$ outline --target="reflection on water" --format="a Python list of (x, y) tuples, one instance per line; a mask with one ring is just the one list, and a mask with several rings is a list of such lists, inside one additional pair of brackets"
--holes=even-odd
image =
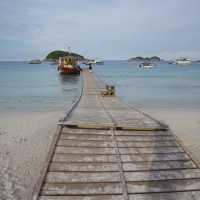
[(71, 84), (77, 84), (79, 82), (80, 76), (81, 75), (73, 74), (67, 74), (63, 75), (65, 74), (60, 74), (59, 77), (61, 84), (65, 85), (70, 83)]

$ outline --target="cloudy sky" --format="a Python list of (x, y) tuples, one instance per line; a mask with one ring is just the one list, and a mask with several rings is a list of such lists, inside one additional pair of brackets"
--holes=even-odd
[(89, 57), (97, 57), (105, 59), (125, 59), (129, 57), (141, 55), (142, 56), (150, 56), (157, 55), (163, 58), (174, 58), (178, 56), (187, 56), (193, 58), (200, 58), (200, 0), (0, 0), (0, 60), (20, 60), (36, 58), (43, 58), (49, 51), (57, 49), (67, 49), (70, 45), (72, 50)]

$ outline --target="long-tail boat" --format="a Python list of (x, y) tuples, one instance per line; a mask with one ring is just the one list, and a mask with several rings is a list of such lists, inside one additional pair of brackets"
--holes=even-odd
[(81, 69), (78, 64), (78, 60), (72, 56), (67, 56), (63, 57), (60, 57), (59, 59), (58, 68), (58, 72), (59, 70), (61, 74), (80, 74)]

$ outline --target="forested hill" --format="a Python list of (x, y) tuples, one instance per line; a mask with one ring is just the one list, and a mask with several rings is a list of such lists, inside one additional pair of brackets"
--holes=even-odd
[(58, 50), (54, 51), (51, 52), (47, 55), (45, 60), (52, 61), (58, 60), (60, 58), (58, 57), (68, 56), (69, 56), (69, 55), (74, 57), (78, 59), (79, 60), (83, 60), (84, 58), (85, 57), (81, 55), (76, 53), (70, 52), (70, 53), (66, 51)]

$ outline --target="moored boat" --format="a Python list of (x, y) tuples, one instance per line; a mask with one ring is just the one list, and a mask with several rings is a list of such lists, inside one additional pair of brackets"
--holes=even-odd
[(176, 59), (175, 63), (178, 65), (190, 65), (192, 63), (191, 59), (182, 57), (183, 58)]
[(96, 64), (103, 65), (105, 63), (101, 60), (96, 59), (92, 60), (89, 60), (88, 59), (87, 64)]
[(78, 60), (72, 56), (64, 56), (66, 57), (61, 57), (59, 58), (58, 71), (60, 71), (61, 74), (80, 74), (81, 69), (78, 64)]
[(142, 63), (138, 66), (140, 67), (145, 68), (153, 68), (154, 66), (154, 64), (149, 62), (144, 62), (146, 63)]

